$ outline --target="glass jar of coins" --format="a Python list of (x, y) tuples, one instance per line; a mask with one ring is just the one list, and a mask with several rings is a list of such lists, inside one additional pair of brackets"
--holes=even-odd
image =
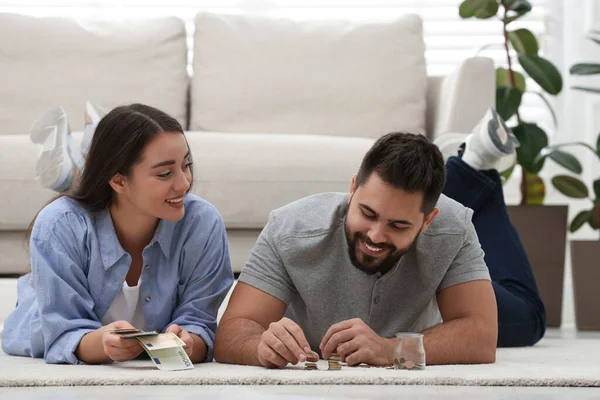
[(419, 333), (397, 333), (396, 336), (398, 340), (395, 351), (394, 360), (394, 369), (419, 370), (424, 370), (426, 363), (426, 356), (423, 343), (423, 334)]

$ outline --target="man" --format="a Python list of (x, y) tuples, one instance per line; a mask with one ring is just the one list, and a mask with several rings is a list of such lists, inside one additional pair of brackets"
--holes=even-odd
[[(217, 330), (214, 354), (218, 362), (260, 365), (271, 368), (304, 361), (308, 352), (317, 351), (326, 359), (335, 351), (349, 364), (392, 365), (395, 343), (394, 334), (402, 331), (423, 332), (428, 364), (491, 363), (495, 361), (496, 346), (507, 339), (498, 337), (499, 322), (519, 326), (513, 345), (533, 344), (544, 333), (542, 328), (525, 333), (524, 327), (532, 321), (545, 327), (543, 304), (540, 313), (534, 295), (527, 308), (522, 294), (537, 293), (534, 279), (515, 292), (501, 293), (506, 304), (496, 303), (496, 281), (492, 287), (490, 273), (510, 282), (511, 268), (530, 269), (526, 256), (514, 250), (520, 243), (507, 218), (493, 218), (506, 212), (503, 201), (497, 204), (498, 192), (502, 194), (497, 171), (491, 171), (492, 179), (455, 156), (448, 160), (448, 185), (445, 189), (466, 202), (476, 202), (485, 224), (498, 224), (491, 236), (505, 235), (503, 251), (521, 258), (516, 260), (496, 258), (488, 270), (474, 224), (478, 216), (460, 203), (441, 194), (446, 181), (443, 155), (438, 148), (422, 136), (403, 133), (391, 133), (380, 138), (367, 153), (356, 176), (352, 180), (349, 194), (327, 193), (308, 197), (273, 211), (248, 260)], [(501, 159), (514, 154), (517, 141), (494, 111), (490, 110), (469, 138), (463, 157), (482, 169), (496, 165)], [(505, 262), (515, 265), (505, 269)], [(520, 332), (532, 337), (523, 339)]]

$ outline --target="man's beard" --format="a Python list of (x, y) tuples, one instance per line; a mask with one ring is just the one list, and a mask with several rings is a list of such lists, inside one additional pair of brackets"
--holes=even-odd
[[(417, 240), (419, 233), (415, 238), (407, 247), (398, 250), (394, 245), (387, 243), (375, 244), (365, 235), (360, 232), (356, 232), (352, 235), (345, 220), (344, 226), (349, 250), (349, 254), (351, 261), (355, 267), (370, 275), (377, 273), (384, 274), (390, 270), (397, 264), (401, 257), (409, 251), (413, 247)], [(378, 258), (369, 255), (359, 250), (359, 243), (361, 240), (370, 246), (385, 249), (381, 251), (389, 250), (389, 254), (385, 258), (378, 262)], [(357, 259), (357, 253), (360, 253), (362, 260)]]

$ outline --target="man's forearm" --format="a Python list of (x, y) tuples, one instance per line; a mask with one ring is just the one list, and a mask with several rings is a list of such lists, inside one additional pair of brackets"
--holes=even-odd
[(445, 322), (424, 331), (424, 343), (427, 364), (431, 365), (442, 364), (470, 364), (491, 363), (495, 362), (497, 339), (497, 324), (491, 323), (486, 319), (474, 317), (465, 317)]
[(258, 359), (258, 347), (263, 333), (266, 329), (258, 323), (252, 320), (244, 318), (231, 318), (221, 323), (217, 329), (214, 350), (214, 357), (216, 361), (223, 363), (261, 366), (261, 364)]

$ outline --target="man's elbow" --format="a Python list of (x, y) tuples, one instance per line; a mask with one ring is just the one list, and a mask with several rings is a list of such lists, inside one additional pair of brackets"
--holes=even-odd
[(221, 346), (216, 343), (218, 342), (215, 342), (215, 345), (213, 351), (213, 355), (214, 361), (221, 363), (225, 363), (225, 359), (224, 356), (221, 351)]
[(477, 363), (484, 364), (490, 364), (495, 363), (496, 359), (496, 346), (494, 345), (487, 345), (481, 350), (480, 355), (480, 361)]
[(497, 321), (494, 320), (493, 322), (489, 321), (482, 321), (480, 326), (479, 355), (479, 363), (484, 364), (495, 363), (496, 359), (497, 341), (498, 332)]
[(227, 347), (225, 342), (224, 344), (224, 336), (221, 328), (219, 327), (216, 332), (214, 345), (213, 352), (213, 356), (215, 361), (221, 363), (228, 363), (228, 359), (226, 349)]

